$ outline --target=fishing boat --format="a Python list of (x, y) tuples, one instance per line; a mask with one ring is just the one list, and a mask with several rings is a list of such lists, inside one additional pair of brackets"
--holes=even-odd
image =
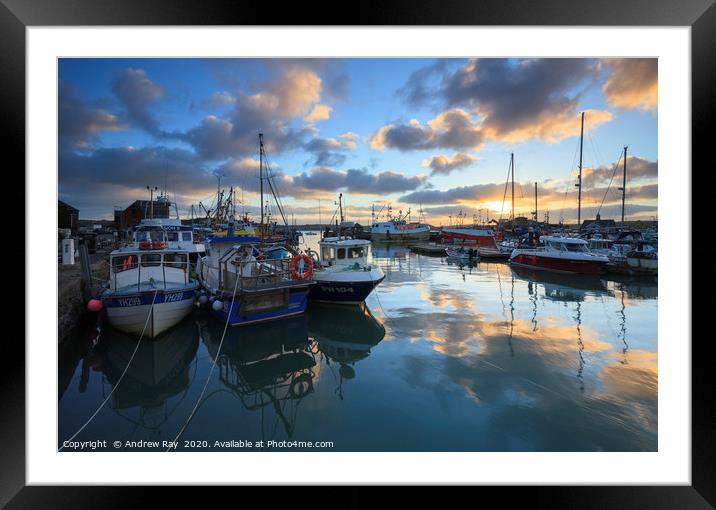
[(404, 216), (400, 210), (397, 216), (392, 215), (392, 208), (388, 206), (386, 221), (376, 221), (380, 214), (380, 210), (377, 216), (373, 211), (373, 219), (370, 231), (370, 239), (380, 241), (404, 241), (427, 240), (430, 238), (430, 229), (429, 225), (419, 222), (410, 222), (410, 208)]
[(137, 246), (127, 246), (111, 252), (109, 277), (105, 290), (99, 295), (110, 325), (123, 332), (143, 335), (153, 338), (180, 322), (192, 309), (199, 283), (191, 274), (191, 270), (189, 257), (192, 252), (186, 249), (168, 247), (166, 241), (157, 238), (158, 234), (163, 236), (166, 230), (152, 231), (149, 238), (139, 242)]
[(320, 254), (309, 249), (307, 253), (312, 260), (316, 269), (313, 274), (313, 279), (316, 283), (309, 296), (311, 300), (348, 304), (358, 304), (363, 302), (376, 286), (380, 284), (386, 276), (380, 267), (372, 261), (371, 242), (367, 240), (355, 239), (348, 237), (326, 237), (319, 242)]
[(544, 247), (532, 248), (517, 248), (513, 250), (509, 260), (510, 264), (516, 266), (563, 273), (578, 274), (598, 274), (609, 261), (608, 257), (589, 252), (586, 240), (575, 238), (548, 236), (542, 236), (540, 240), (544, 243)]
[(306, 255), (297, 255), (291, 258), (265, 258), (258, 247), (261, 241), (258, 237), (241, 236), (233, 237), (221, 236), (207, 239), (206, 255), (198, 260), (197, 271), (204, 294), (211, 303), (212, 314), (233, 326), (255, 323), (302, 314), (306, 309), (308, 293), (315, 282), (312, 277), (313, 269), (313, 261)]

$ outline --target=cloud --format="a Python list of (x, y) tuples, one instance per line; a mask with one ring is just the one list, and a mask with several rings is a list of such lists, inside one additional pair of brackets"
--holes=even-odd
[(451, 159), (443, 155), (433, 156), (429, 159), (427, 159), (422, 162), (422, 166), (432, 170), (431, 175), (442, 174), (446, 175), (450, 174), (453, 170), (465, 168), (473, 164), (478, 159), (472, 155), (461, 153), (455, 153)]
[[(342, 191), (357, 194), (389, 194), (417, 189), (425, 182), (426, 176), (416, 176), (408, 177), (398, 172), (388, 170), (376, 173), (372, 173), (366, 169), (358, 169), (338, 170), (331, 168), (318, 166), (294, 176), (289, 176), (281, 168), (272, 168), (273, 179), (281, 196), (290, 196), (296, 198), (308, 198), (322, 196), (331, 193)], [(236, 182), (244, 191), (257, 192), (259, 188), (258, 169), (258, 161), (250, 158), (232, 160), (220, 167), (230, 181)]]
[(470, 114), (464, 110), (457, 108), (442, 113), (423, 125), (418, 121), (414, 119), (407, 124), (389, 124), (381, 128), (371, 137), (370, 142), (372, 148), (378, 150), (393, 148), (403, 151), (448, 148), (459, 150), (464, 149), (479, 149), (485, 141), (485, 136), (478, 123), (474, 123)]
[[(380, 129), (375, 137), (374, 148), (394, 147), (404, 151), (437, 147), (466, 148), (478, 148), (487, 140), (514, 143), (534, 139), (549, 143), (555, 143), (579, 133), (578, 108), (582, 90), (596, 79), (599, 67), (593, 59), (518, 59), (472, 59), (454, 72), (446, 72), (444, 66), (434, 65), (415, 72), (401, 91), (410, 101), (420, 102), (428, 96), (420, 81), (436, 73), (443, 73), (442, 84), (439, 93), (448, 112), (464, 112), (463, 120), (469, 120), (454, 127), (451, 143), (442, 142), (429, 130), (413, 122), (408, 125), (388, 125)], [(586, 113), (587, 123), (585, 127), (591, 129), (612, 119), (612, 114), (607, 111), (588, 109)], [(462, 134), (475, 143), (456, 142)]]
[(140, 69), (126, 68), (118, 77), (111, 88), (126, 110), (126, 118), (139, 127), (152, 134), (158, 134), (160, 129), (157, 121), (148, 107), (163, 97), (164, 89), (150, 79), (144, 70)]
[(655, 109), (658, 104), (658, 58), (616, 58), (614, 59), (603, 59), (600, 64), (609, 70), (609, 74), (603, 85), (602, 90), (610, 105), (622, 109), (637, 109), (646, 110)]
[(233, 108), (223, 116), (211, 115), (207, 116), (198, 124), (184, 133), (172, 133), (175, 137), (186, 141), (191, 144), (200, 155), (206, 159), (215, 161), (244, 155), (255, 154), (258, 150), (258, 132), (265, 133), (265, 144), (268, 151), (275, 154), (285, 150), (302, 146), (305, 138), (313, 133), (313, 128), (309, 127), (298, 129), (291, 128), (287, 121), (310, 114), (313, 108), (320, 102), (322, 86), (321, 78), (312, 70), (290, 67), (274, 79), (262, 85), (257, 92), (250, 94), (238, 93), (230, 98), (222, 94), (213, 98), (214, 101), (220, 100), (233, 104)]
[(400, 202), (416, 204), (416, 203), (429, 204), (449, 204), (462, 201), (467, 201), (494, 200), (502, 197), (504, 189), (504, 184), (490, 183), (488, 184), (481, 184), (452, 188), (444, 191), (438, 190), (423, 190), (414, 192), (399, 198)]
[(323, 104), (316, 104), (308, 115), (304, 117), (305, 121), (312, 124), (317, 122), (322, 121), (329, 119), (332, 109), (330, 106)]
[(72, 86), (64, 81), (60, 80), (58, 94), (58, 129), (60, 150), (90, 150), (97, 139), (97, 135), (104, 131), (119, 131), (128, 128), (117, 116), (102, 108), (91, 106), (82, 101)]
[(345, 152), (353, 150), (357, 147), (357, 143), (358, 135), (352, 132), (347, 132), (336, 138), (321, 138), (317, 137), (304, 144), (303, 149), (315, 155), (313, 163), (317, 166), (340, 166), (345, 162), (346, 158)]
[[(608, 185), (612, 178), (614, 187), (621, 187), (622, 180), (623, 158), (618, 165), (606, 166), (602, 166), (591, 168), (585, 168), (583, 172), (583, 184), (587, 189), (598, 185)], [(647, 159), (635, 156), (628, 156), (627, 161), (627, 175), (628, 183), (636, 180), (649, 179), (656, 179), (658, 176), (658, 161), (651, 161)]]

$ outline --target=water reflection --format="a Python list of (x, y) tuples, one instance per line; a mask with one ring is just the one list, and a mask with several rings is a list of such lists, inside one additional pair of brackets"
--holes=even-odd
[[(190, 319), (184, 321), (155, 340), (140, 343), (132, 362), (128, 365), (137, 344), (137, 337), (120, 332), (109, 327), (103, 329), (99, 342), (86, 358), (94, 370), (102, 372), (109, 387), (103, 389), (105, 394), (114, 389), (109, 405), (113, 411), (139, 428), (155, 432), (159, 437), (161, 427), (166, 423), (175, 408), (181, 404), (183, 398), (178, 399), (170, 407), (168, 403), (171, 398), (180, 394), (184, 397), (192, 379), (191, 368), (197, 352), (199, 335), (196, 322)], [(84, 370), (84, 362), (79, 384), (86, 383), (89, 374)], [(127, 370), (119, 384), (120, 377), (127, 366)]]
[[(313, 383), (316, 376), (316, 365), (315, 352), (308, 337), (307, 321), (304, 315), (292, 319), (228, 329), (217, 362), (220, 382), (237, 396), (246, 410), (260, 412), (262, 439), (270, 439), (275, 436), (276, 424), (280, 421), (288, 437), (292, 437), (296, 426), (298, 408), (302, 400), (314, 391)], [(224, 328), (218, 321), (207, 320), (201, 329), (203, 340), (212, 358), (216, 357)], [(275, 420), (273, 424), (266, 423), (266, 412), (268, 408), (273, 409)]]
[(334, 365), (338, 364), (338, 374), (335, 392), (342, 401), (344, 380), (354, 379), (356, 375), (355, 364), (368, 357), (372, 348), (382, 341), (386, 332), (383, 324), (377, 321), (365, 304), (355, 307), (316, 303), (311, 305), (309, 313), (309, 333), (317, 343), (317, 348), (324, 356), (326, 366), (332, 371)]

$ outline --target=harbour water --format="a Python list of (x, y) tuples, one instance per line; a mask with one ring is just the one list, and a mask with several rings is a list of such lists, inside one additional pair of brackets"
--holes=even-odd
[[(195, 414), (179, 441), (177, 450), (210, 451), (244, 450), (387, 451), (657, 451), (657, 280), (611, 276), (585, 277), (518, 271), (501, 262), (459, 266), (443, 258), (415, 254), (400, 244), (373, 245), (374, 260), (385, 270), (386, 278), (361, 308), (312, 303), (305, 317), (229, 329), (219, 353), (224, 324), (198, 309), (175, 328), (154, 340), (143, 340), (128, 370), (115, 389), (138, 340), (105, 327), (97, 347), (90, 348), (91, 332), (80, 332), (60, 351), (58, 448), (81, 428), (114, 388), (106, 404), (72, 441), (79, 442), (99, 441), (99, 451), (164, 450), (161, 442), (174, 440), (198, 401), (217, 353), (219, 359)], [(306, 236), (306, 241), (315, 248), (319, 236)]]

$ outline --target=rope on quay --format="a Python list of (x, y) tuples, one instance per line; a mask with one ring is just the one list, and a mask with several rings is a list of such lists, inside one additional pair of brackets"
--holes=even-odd
[[(127, 364), (122, 373), (111, 390), (95, 411), (90, 417), (70, 438), (63, 442), (63, 444), (72, 440), (86, 428), (88, 424), (92, 421), (110, 398), (123, 379), (137, 352), (140, 345), (148, 324), (151, 317), (157, 294), (159, 289), (157, 288), (154, 293), (151, 305), (140, 336)], [(65, 447), (61, 446), (58, 450), (59, 452)]]
[[(237, 274), (234, 290), (232, 294), (232, 298), (222, 336), (217, 349), (216, 355), (213, 360), (210, 370), (200, 394), (191, 412), (174, 439), (172, 443), (176, 444), (185, 431), (198, 409), (208, 386), (210, 380), (212, 376), (222, 349), (224, 339), (227, 332), (233, 309), (240, 276)], [(165, 451), (168, 452), (173, 449), (171, 446)]]

